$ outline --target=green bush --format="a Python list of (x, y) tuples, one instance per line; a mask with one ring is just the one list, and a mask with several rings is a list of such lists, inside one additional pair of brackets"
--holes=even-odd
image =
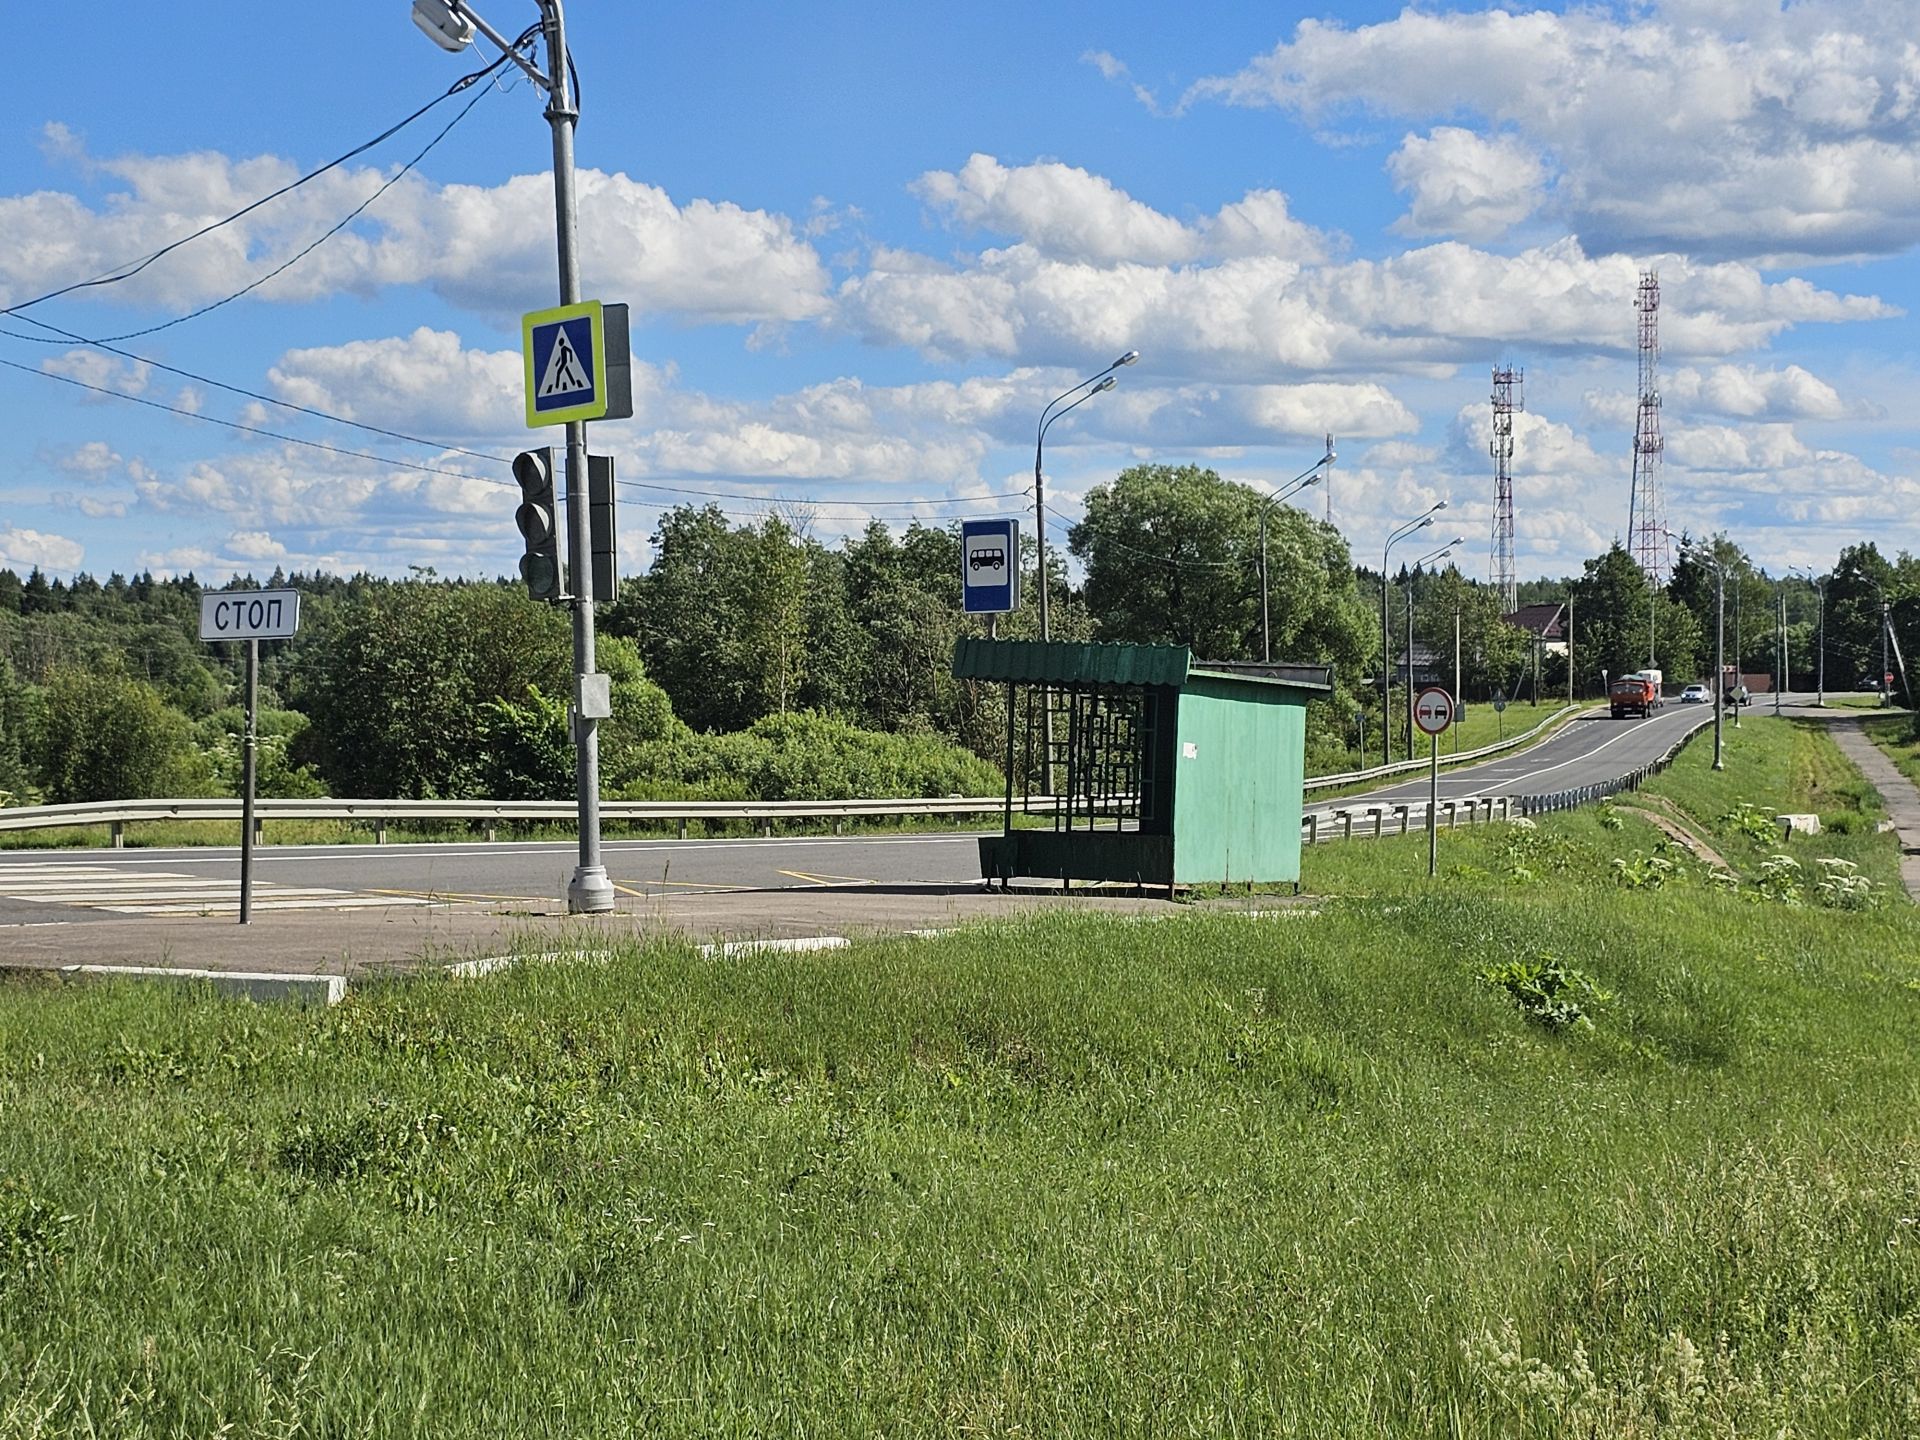
[(999, 772), (967, 750), (934, 736), (867, 731), (816, 711), (765, 717), (744, 731), (721, 736), (685, 731), (637, 746), (631, 776), (621, 788), (622, 799), (712, 798), (774, 801), (861, 798), (930, 798), (954, 794), (991, 795), (1004, 786)]

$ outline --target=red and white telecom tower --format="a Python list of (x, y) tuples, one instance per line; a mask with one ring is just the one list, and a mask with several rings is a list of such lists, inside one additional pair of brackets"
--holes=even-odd
[(1666, 584), (1670, 571), (1670, 553), (1659, 474), (1663, 445), (1660, 423), (1661, 402), (1657, 384), (1659, 284), (1656, 271), (1642, 270), (1637, 292), (1639, 359), (1638, 402), (1628, 534), (1628, 550), (1655, 588)]
[(1515, 529), (1510, 464), (1514, 452), (1513, 413), (1524, 408), (1522, 388), (1524, 372), (1517, 368), (1493, 369), (1493, 437), (1489, 448), (1495, 463), (1495, 506), (1492, 531), (1492, 582), (1498, 594), (1503, 613), (1517, 609), (1514, 542)]

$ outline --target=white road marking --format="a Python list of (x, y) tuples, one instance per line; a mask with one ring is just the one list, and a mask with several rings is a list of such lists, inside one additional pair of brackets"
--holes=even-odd
[[(129, 874), (104, 865), (66, 862), (17, 862), (0, 869), (0, 898), (34, 903), (142, 915), (238, 913), (239, 877), (222, 877), (142, 870)], [(263, 910), (330, 908), (337, 909), (414, 906), (435, 903), (423, 897), (372, 895), (328, 887), (279, 885), (255, 881), (249, 908)]]

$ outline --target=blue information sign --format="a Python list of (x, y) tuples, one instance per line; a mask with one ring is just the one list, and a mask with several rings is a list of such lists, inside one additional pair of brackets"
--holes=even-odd
[(962, 527), (962, 564), (963, 610), (970, 614), (1010, 612), (1020, 607), (1020, 570), (1019, 525), (1016, 519), (964, 520)]

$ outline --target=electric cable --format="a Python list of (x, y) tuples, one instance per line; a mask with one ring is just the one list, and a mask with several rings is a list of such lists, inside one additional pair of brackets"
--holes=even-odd
[[(448, 90), (369, 140), (232, 213), (171, 242), (141, 260), (112, 267), (90, 279), (66, 285), (33, 298), (0, 309), (0, 315), (14, 315), (52, 299), (86, 289), (119, 283), (138, 275), (156, 261), (194, 241), (228, 225), (376, 147), (458, 93), (490, 75), (511, 58), (507, 52), (486, 66), (456, 81)], [(519, 49), (539, 27), (524, 31), (511, 49)]]
[[(515, 482), (503, 476), (483, 475), (350, 449), (210, 415), (0, 358), (0, 366), (193, 420), (349, 458), (361, 459), (418, 472), (512, 488)], [(697, 489), (645, 481), (621, 479), (615, 482), (621, 486), (695, 497), (757, 503), (768, 507), (782, 505), (844, 508), (870, 514), (872, 508), (917, 505), (935, 509), (1018, 497), (1018, 491), (1002, 495), (940, 499), (927, 498), (900, 500), (835, 500), (796, 496), (761, 496), (748, 493)], [(475, 451), (457, 451), (505, 465), (511, 462)], [(751, 515), (738, 511), (722, 511), (734, 518), (760, 518), (764, 511)], [(662, 501), (656, 508), (674, 508)]]
[[(492, 87), (483, 87), (428, 143), (370, 195), (335, 224), (284, 262), (233, 293), (169, 320), (132, 331), (88, 340), (82, 343), (99, 345), (130, 340), (157, 333), (201, 317), (241, 298), (281, 275), (341, 232), (418, 165), (472, 110), (490, 91)], [(40, 323), (31, 316), (20, 316), (30, 323)]]
[(347, 457), (364, 459), (415, 471), (489, 483), (508, 484), (513, 482), (348, 449), (204, 414), (178, 406), (168, 404), (0, 358), (0, 366), (56, 381), (106, 396), (234, 430)]

